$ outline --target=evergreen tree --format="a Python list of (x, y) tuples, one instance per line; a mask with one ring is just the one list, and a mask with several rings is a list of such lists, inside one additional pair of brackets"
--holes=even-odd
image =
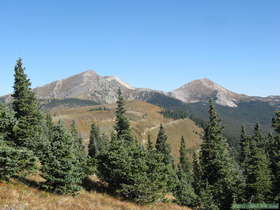
[[(240, 156), (239, 160), (240, 162), (240, 166), (245, 180), (248, 175), (249, 162), (250, 152), (250, 145), (251, 137), (247, 136), (244, 126), (242, 126), (240, 140)], [(246, 200), (246, 195), (244, 194), (243, 193), (242, 198)]]
[(13, 133), (13, 129), (16, 123), (16, 121), (14, 117), (14, 112), (11, 111), (7, 106), (0, 104), (0, 141), (4, 141), (9, 144), (12, 144)]
[(192, 183), (194, 191), (197, 195), (201, 195), (202, 183), (202, 179), (201, 181), (202, 175), (201, 166), (200, 166), (198, 158), (196, 152), (194, 152), (193, 155), (193, 162), (192, 166), (193, 170), (193, 183)]
[(256, 123), (254, 130), (254, 135), (253, 139), (254, 137), (253, 141), (255, 141), (257, 145), (257, 147), (262, 148), (264, 149), (265, 147), (265, 140), (261, 132), (260, 126), (259, 123)]
[(74, 140), (74, 146), (75, 146), (74, 150), (76, 154), (77, 159), (79, 160), (80, 170), (81, 170), (80, 173), (84, 177), (86, 177), (86, 175), (90, 175), (92, 173), (91, 170), (91, 166), (89, 169), (88, 165), (88, 161), (86, 152), (85, 147), (83, 143), (83, 139), (79, 136), (75, 121), (72, 121), (71, 128), (71, 135)]
[(9, 179), (14, 177), (17, 176), (24, 176), (36, 171), (39, 167), (38, 163), (38, 159), (34, 156), (33, 152), (24, 148), (17, 149), (17, 148), (3, 144), (0, 144), (0, 180), (8, 181)]
[(255, 134), (251, 139), (250, 146), (250, 155), (248, 158), (247, 170), (246, 185), (246, 192), (248, 201), (255, 202), (266, 202), (270, 200), (271, 188), (272, 188), (271, 177), (271, 172), (269, 166), (269, 161), (267, 157), (263, 143), (261, 140), (261, 136), (259, 132), (259, 129), (256, 125)]
[(105, 147), (106, 142), (104, 138), (101, 136), (99, 127), (95, 124), (94, 123), (91, 125), (90, 138), (88, 149), (88, 153), (90, 157), (95, 158), (98, 154), (104, 150), (106, 146)]
[(162, 199), (166, 191), (167, 174), (167, 169), (164, 163), (162, 162), (163, 156), (155, 151), (151, 152), (142, 149), (141, 145), (135, 141), (130, 142), (126, 141), (112, 141), (107, 150), (97, 156), (98, 163), (98, 167), (97, 169), (99, 178), (105, 181), (109, 184), (109, 188), (114, 192), (116, 192), (125, 198), (141, 204), (151, 203), (158, 200)]
[(206, 181), (205, 187), (201, 192), (200, 203), (201, 201), (200, 208), (198, 209), (203, 210), (216, 210), (225, 209), (223, 208), (219, 208), (219, 205), (215, 202), (218, 202), (214, 199), (212, 186), (210, 186)]
[(155, 146), (156, 150), (162, 154), (163, 154), (164, 158), (164, 162), (166, 165), (171, 164), (173, 164), (173, 159), (171, 153), (170, 145), (167, 142), (168, 137), (167, 136), (163, 127), (161, 123), (160, 127), (156, 142)]
[(276, 115), (274, 119), (273, 117), (272, 124), (272, 125), (275, 130), (277, 135), (273, 138), (272, 138), (270, 143), (269, 141), (269, 155), (271, 164), (272, 178), (273, 187), (272, 190), (273, 194), (272, 194), (274, 201), (280, 203), (280, 154), (280, 112), (276, 112)]
[(116, 119), (115, 130), (117, 134), (117, 138), (120, 139), (131, 141), (133, 139), (131, 134), (130, 125), (128, 120), (125, 114), (126, 111), (124, 106), (125, 106), (124, 98), (123, 97), (120, 88), (118, 91), (118, 95), (116, 113)]
[(234, 159), (231, 153), (227, 141), (223, 135), (223, 128), (221, 125), (221, 121), (219, 117), (214, 108), (212, 101), (209, 101), (209, 121), (205, 129), (204, 134), (204, 140), (201, 146), (200, 157), (199, 161), (201, 168), (201, 179), (203, 180), (204, 190), (206, 190), (206, 183), (208, 183), (212, 193), (213, 198), (220, 209), (230, 209), (234, 196), (240, 193), (240, 190), (243, 189), (243, 179), (240, 171), (237, 164)]
[(179, 166), (182, 170), (182, 171), (190, 176), (191, 165), (187, 157), (187, 150), (185, 140), (183, 136), (181, 138), (180, 151), (179, 149), (180, 159)]
[(163, 160), (164, 163), (168, 169), (168, 174), (169, 178), (168, 185), (168, 189), (170, 192), (174, 192), (175, 189), (177, 184), (177, 178), (175, 169), (174, 160), (171, 154), (171, 151), (170, 146), (167, 142), (168, 138), (162, 125), (160, 125), (160, 127), (156, 142), (155, 147), (156, 151), (163, 155), (164, 159)]
[(245, 128), (244, 126), (241, 127), (240, 144), (240, 162), (241, 166), (246, 162), (247, 158), (249, 155), (249, 145), (250, 147), (249, 142), (250, 142), (249, 138), (246, 133)]
[(191, 207), (193, 207), (197, 205), (197, 195), (196, 195), (192, 186), (193, 181), (190, 170), (190, 164), (187, 157), (187, 150), (184, 138), (183, 139), (183, 135), (181, 139), (180, 154), (180, 161), (178, 165), (177, 174), (178, 181), (174, 195), (176, 197), (177, 201), (180, 205), (185, 205)]
[(61, 123), (53, 127), (53, 137), (50, 142), (49, 146), (49, 150), (45, 158), (44, 164), (42, 168), (42, 176), (46, 181), (43, 185), (44, 188), (50, 191), (60, 194), (76, 194), (80, 190), (80, 186), (85, 176), (83, 172), (83, 165), (82, 165), (76, 150), (77, 149), (75, 140), (66, 130)]
[(39, 109), (39, 105), (35, 95), (30, 88), (31, 84), (25, 73), (25, 69), (23, 66), (22, 61), (23, 60), (19, 59), (15, 67), (15, 75), (14, 92), (12, 96), (14, 100), (13, 101), (13, 108), (15, 112), (15, 118), (18, 120), (14, 129), (14, 137), (13, 139), (16, 145), (29, 148), (29, 149), (33, 150), (36, 155), (42, 146), (43, 117)]

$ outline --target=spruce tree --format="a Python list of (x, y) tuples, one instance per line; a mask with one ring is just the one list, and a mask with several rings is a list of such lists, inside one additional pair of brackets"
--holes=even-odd
[(240, 162), (241, 166), (246, 162), (247, 158), (249, 155), (249, 145), (250, 147), (249, 142), (250, 142), (249, 138), (246, 133), (245, 128), (243, 125), (241, 129), (240, 142)]
[(268, 202), (270, 199), (272, 185), (271, 180), (271, 172), (269, 166), (269, 161), (267, 156), (265, 150), (261, 135), (260, 135), (258, 126), (256, 126), (255, 133), (251, 139), (250, 146), (250, 155), (248, 158), (246, 182), (246, 196), (248, 201), (260, 203), (263, 202)]
[(30, 174), (38, 170), (39, 168), (39, 163), (38, 159), (34, 156), (33, 152), (25, 148), (17, 148), (3, 144), (0, 143), (0, 180), (9, 181), (9, 179), (18, 176), (25, 176)]
[(154, 202), (163, 199), (166, 192), (167, 182), (168, 176), (166, 175), (168, 172), (163, 160), (163, 155), (155, 151), (150, 152), (143, 149), (142, 145), (135, 141), (112, 141), (107, 150), (97, 156), (98, 164), (98, 177), (102, 180), (108, 183), (110, 190), (117, 193), (127, 199), (140, 204), (145, 204)]
[(187, 157), (187, 150), (185, 140), (183, 136), (181, 138), (180, 151), (179, 149), (180, 159), (179, 166), (183, 171), (184, 173), (189, 174), (190, 177), (190, 175), (191, 165)]
[(197, 196), (195, 193), (192, 185), (193, 181), (190, 170), (190, 164), (187, 157), (187, 150), (184, 138), (183, 139), (183, 135), (181, 139), (180, 152), (180, 161), (177, 168), (177, 176), (178, 180), (174, 194), (175, 198), (176, 197), (177, 201), (180, 205), (184, 205), (186, 206), (193, 207), (197, 205)]
[(278, 112), (280, 111), (276, 112), (275, 116), (272, 121), (272, 125), (275, 130), (276, 134), (276, 136), (270, 140), (272, 141), (270, 142), (269, 143), (269, 151), (272, 175), (272, 181), (273, 185), (272, 190), (272, 194), (273, 200), (279, 203), (280, 203), (280, 154), (280, 112)]
[(230, 209), (233, 199), (237, 194), (241, 193), (240, 190), (243, 189), (243, 179), (241, 175), (241, 172), (230, 151), (230, 149), (226, 139), (223, 135), (223, 128), (221, 125), (221, 121), (218, 115), (215, 110), (214, 106), (211, 100), (209, 102), (209, 121), (204, 131), (204, 140), (201, 146), (200, 157), (199, 161), (201, 168), (201, 177), (204, 183), (204, 190), (206, 190), (206, 183), (208, 184), (212, 194), (213, 198), (220, 209)]
[(8, 144), (12, 145), (13, 133), (13, 129), (16, 123), (15, 117), (14, 116), (14, 112), (11, 110), (6, 106), (2, 104), (0, 104), (0, 140), (4, 141)]
[(15, 112), (15, 117), (17, 121), (16, 125), (14, 129), (14, 137), (13, 139), (16, 145), (23, 147), (26, 147), (34, 151), (36, 155), (42, 146), (43, 121), (43, 117), (39, 109), (39, 105), (34, 93), (33, 93), (31, 89), (31, 85), (30, 81), (25, 73), (25, 69), (23, 66), (22, 59), (19, 59), (16, 64), (15, 69), (15, 73), (14, 92), (12, 95), (13, 99), (13, 108)]
[(195, 151), (193, 154), (193, 160), (192, 164), (193, 172), (193, 183), (192, 183), (194, 191), (198, 196), (201, 195), (202, 183), (202, 174), (201, 167), (199, 163), (198, 157)]
[(168, 169), (168, 177), (169, 175), (168, 188), (169, 192), (174, 192), (175, 189), (177, 184), (177, 178), (176, 173), (173, 156), (171, 155), (171, 151), (170, 146), (167, 142), (168, 138), (162, 125), (161, 123), (157, 138), (155, 146), (156, 151), (161, 154), (162, 154), (164, 158), (163, 161), (166, 166)]
[(84, 165), (81, 163), (79, 155), (77, 153), (77, 144), (72, 136), (66, 130), (60, 122), (59, 124), (54, 126), (52, 130), (53, 132), (51, 141), (48, 148), (49, 150), (45, 157), (44, 164), (42, 168), (42, 177), (47, 181), (42, 185), (46, 190), (60, 194), (76, 194), (81, 188), (80, 186), (85, 176), (83, 169)]
[(164, 162), (166, 165), (171, 164), (173, 164), (173, 159), (171, 153), (170, 145), (167, 142), (168, 138), (162, 125), (161, 123), (157, 138), (155, 146), (156, 150), (160, 153), (163, 154), (164, 158)]
[(80, 169), (81, 170), (80, 172), (83, 177), (85, 177), (92, 174), (92, 170), (90, 166), (89, 168), (89, 162), (92, 163), (88, 159), (86, 152), (86, 149), (83, 143), (83, 139), (79, 135), (76, 125), (75, 121), (72, 121), (71, 128), (71, 135), (74, 140), (75, 145), (75, 149), (74, 150), (79, 161)]
[(116, 113), (116, 122), (115, 127), (114, 127), (117, 134), (117, 138), (120, 139), (131, 141), (133, 139), (131, 133), (129, 121), (125, 115), (126, 110), (125, 109), (125, 104), (124, 99), (122, 95), (120, 88), (118, 91), (118, 95)]
[(106, 146), (105, 147), (106, 142), (105, 139), (103, 139), (100, 133), (100, 130), (98, 126), (94, 123), (91, 125), (90, 138), (90, 139), (88, 147), (88, 155), (93, 158), (94, 158), (104, 150)]

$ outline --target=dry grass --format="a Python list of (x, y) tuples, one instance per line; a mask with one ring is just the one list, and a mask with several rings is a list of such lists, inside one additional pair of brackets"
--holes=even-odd
[[(158, 130), (160, 124), (163, 124), (169, 137), (169, 141), (173, 154), (177, 157), (181, 136), (184, 136), (187, 142), (188, 148), (192, 151), (198, 148), (201, 142), (200, 134), (203, 131), (195, 125), (194, 122), (188, 119), (180, 120), (174, 120), (165, 118), (160, 114), (161, 108), (157, 106), (141, 101), (134, 100), (126, 102), (127, 115), (131, 122), (134, 134), (139, 140), (145, 143), (147, 139), (147, 135), (151, 134), (153, 141), (155, 141)], [(93, 122), (94, 122), (100, 127), (102, 132), (110, 135), (113, 129), (116, 104), (111, 104), (107, 105), (90, 106), (77, 108), (57, 108), (51, 111), (55, 121), (62, 119), (69, 128), (72, 121), (75, 120), (81, 136), (87, 141), (89, 137), (90, 127)], [(105, 107), (109, 110), (95, 110), (100, 107)]]
[(94, 210), (135, 210), (154, 209), (179, 210), (184, 209), (188, 210), (188, 208), (169, 203), (160, 203), (148, 206), (139, 206), (133, 203), (125, 201), (115, 198), (106, 194), (95, 192), (81, 191), (80, 195), (74, 197), (68, 196), (57, 195), (42, 191), (37, 189), (33, 187), (30, 187), (18, 181), (14, 180), (10, 183), (0, 183), (0, 209), (3, 210), (36, 210)]

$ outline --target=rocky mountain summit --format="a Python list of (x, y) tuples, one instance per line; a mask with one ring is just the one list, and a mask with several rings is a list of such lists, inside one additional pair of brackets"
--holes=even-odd
[(244, 100), (249, 98), (248, 96), (239, 94), (232, 92), (221, 86), (206, 78), (201, 79), (193, 81), (184, 85), (177, 89), (171, 92), (170, 95), (184, 102), (189, 103), (193, 103), (205, 101), (209, 100), (211, 98), (215, 99), (216, 103), (224, 106), (233, 107), (237, 107), (240, 100)]
[[(171, 98), (187, 103), (207, 102), (211, 98), (215, 100), (217, 104), (228, 107), (237, 107), (240, 102), (259, 101), (268, 103), (272, 105), (280, 105), (280, 96), (258, 97), (244, 95), (235, 93), (221, 86), (206, 78), (190, 82), (170, 92), (166, 92), (143, 88), (136, 88), (128, 84), (115, 76), (100, 76), (94, 70), (89, 70), (62, 80), (58, 80), (40, 87), (35, 88), (34, 91), (39, 98), (44, 100), (55, 99), (69, 99), (73, 98), (85, 100), (91, 100), (101, 104), (107, 104), (114, 103), (117, 98), (117, 90), (120, 88), (125, 98), (129, 100), (135, 99), (139, 100), (148, 101), (156, 97), (162, 100), (168, 100)], [(7, 101), (11, 99), (10, 95), (2, 97), (2, 100)]]
[(98, 103), (112, 103), (116, 101), (117, 97), (117, 92), (120, 87), (125, 97), (129, 97), (129, 93), (134, 91), (135, 88), (126, 83), (122, 81), (118, 78), (114, 76), (100, 76), (94, 70), (89, 70), (73, 76), (62, 80), (58, 80), (49, 84), (34, 89), (34, 91), (40, 99), (59, 99), (74, 98), (92, 100)]

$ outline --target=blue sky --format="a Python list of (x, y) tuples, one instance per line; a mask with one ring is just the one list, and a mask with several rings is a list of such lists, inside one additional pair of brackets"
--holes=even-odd
[(15, 62), (18, 57), (23, 57), (27, 73), (31, 79), (33, 88), (55, 80), (64, 78), (88, 69), (93, 69), (102, 75), (115, 75), (136, 87), (145, 87), (162, 90), (172, 90), (192, 80), (206, 77), (236, 92), (251, 95), (280, 95), (280, 0), (265, 1), (261, 0), (93, 0), (50, 0), (46, 1), (30, 0), (10, 0), (1, 2), (0, 7), (0, 96), (12, 91), (13, 79), (13, 70)]

